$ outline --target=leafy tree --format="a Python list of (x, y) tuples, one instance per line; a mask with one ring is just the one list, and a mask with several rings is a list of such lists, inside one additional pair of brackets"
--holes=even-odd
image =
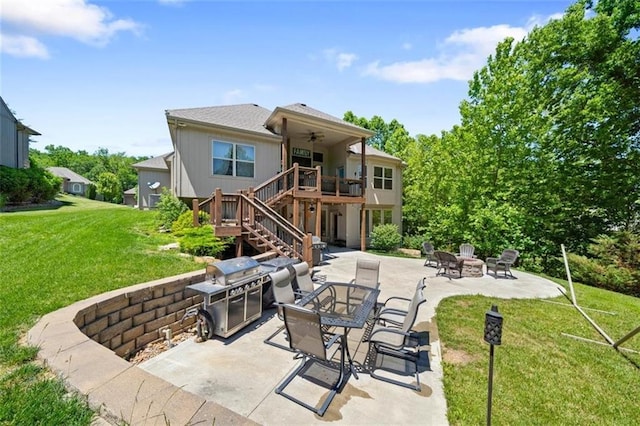
[(409, 143), (411, 138), (404, 126), (394, 119), (388, 124), (379, 116), (374, 116), (369, 120), (363, 117), (357, 117), (351, 111), (347, 111), (343, 116), (343, 120), (375, 132), (375, 134), (367, 140), (367, 144), (377, 149), (396, 156), (402, 157), (405, 148)]
[(118, 178), (114, 173), (108, 172), (104, 172), (99, 175), (97, 180), (96, 185), (97, 192), (103, 195), (105, 200), (110, 202), (121, 203), (122, 201), (122, 192), (123, 192), (121, 184)]

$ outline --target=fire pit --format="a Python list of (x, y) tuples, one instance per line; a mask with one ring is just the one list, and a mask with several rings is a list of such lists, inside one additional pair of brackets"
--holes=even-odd
[(462, 277), (482, 277), (484, 274), (483, 269), (484, 265), (484, 261), (476, 258), (457, 258), (463, 260), (463, 264)]

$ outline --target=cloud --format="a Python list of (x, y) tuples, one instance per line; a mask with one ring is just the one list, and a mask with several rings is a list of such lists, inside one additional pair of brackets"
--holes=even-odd
[(104, 46), (118, 33), (124, 31), (140, 34), (142, 25), (130, 19), (116, 19), (107, 8), (88, 3), (84, 0), (3, 0), (0, 16), (5, 28), (7, 23), (17, 34), (10, 37), (23, 37), (30, 38), (44, 48), (44, 44), (34, 38), (39, 35), (49, 35), (72, 38), (86, 44), (97, 46)]
[(350, 67), (358, 58), (358, 56), (352, 53), (340, 52), (336, 49), (325, 49), (323, 52), (325, 59), (332, 63), (336, 65), (337, 69), (340, 71)]
[(525, 27), (513, 27), (505, 24), (488, 27), (482, 27), (458, 30), (449, 35), (438, 48), (440, 52), (437, 56), (413, 61), (398, 62), (384, 65), (379, 61), (370, 62), (365, 68), (363, 74), (384, 80), (402, 83), (430, 83), (445, 79), (467, 81), (472, 77), (474, 71), (485, 65), (487, 57), (494, 52), (497, 44), (506, 38), (511, 37), (518, 41), (522, 40), (535, 25), (543, 25), (551, 19), (561, 18), (562, 14), (555, 14), (545, 19), (538, 17), (531, 17)]
[(402, 49), (405, 50), (411, 50), (413, 47), (411, 43), (407, 42), (406, 42), (402, 44)]
[(47, 48), (35, 38), (26, 36), (14, 36), (6, 34), (0, 34), (0, 51), (9, 55), (20, 57), (32, 57), (42, 59), (49, 59), (49, 54)]

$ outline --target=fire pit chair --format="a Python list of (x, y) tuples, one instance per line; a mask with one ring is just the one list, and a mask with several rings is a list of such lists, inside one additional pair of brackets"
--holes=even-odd
[[(433, 266), (438, 267), (438, 259), (435, 257), (434, 252), (434, 247), (432, 243), (428, 242), (423, 242), (422, 247), (426, 257), (424, 264), (424, 266)], [(436, 263), (434, 264), (436, 265), (431, 265), (432, 262)]]
[(474, 251), (475, 249), (473, 245), (466, 243), (460, 245), (459, 250), (460, 250), (459, 255), (460, 257), (472, 259), (478, 257), (474, 255)]
[[(321, 325), (320, 314), (302, 307), (294, 305), (283, 305), (283, 311), (285, 324), (289, 338), (290, 349), (297, 352), (297, 357), (302, 359), (300, 365), (276, 388), (275, 392), (323, 417), (329, 405), (336, 394), (341, 391), (348, 378), (349, 374), (345, 368), (345, 360), (346, 344), (341, 334), (326, 335)], [(311, 405), (283, 391), (299, 374), (309, 382), (328, 387), (330, 391), (318, 409)], [(340, 346), (340, 352), (339, 367), (332, 359), (334, 352), (329, 355), (328, 350), (337, 342)], [(327, 378), (337, 374), (336, 381), (327, 384)], [(334, 374), (326, 374), (330, 371)]]
[(516, 261), (519, 255), (519, 251), (512, 249), (505, 249), (502, 253), (499, 258), (491, 257), (487, 258), (485, 262), (487, 269), (487, 274), (489, 274), (489, 271), (493, 271), (494, 275), (494, 279), (498, 277), (498, 271), (504, 271), (504, 275), (506, 278), (508, 273), (513, 279), (514, 277), (511, 272), (510, 268)]
[(435, 251), (434, 254), (438, 260), (439, 265), (435, 276), (440, 275), (440, 271), (444, 269), (443, 275), (446, 274), (451, 280), (451, 271), (458, 271), (460, 279), (462, 277), (462, 273), (464, 261), (463, 259), (458, 259), (453, 253), (442, 251)]
[[(418, 391), (421, 390), (418, 365), (420, 340), (412, 329), (417, 317), (419, 307), (426, 301), (422, 288), (417, 288), (407, 310), (400, 327), (395, 326), (389, 322), (381, 321), (376, 323), (368, 339), (369, 343), (369, 361), (370, 375), (377, 379)], [(376, 370), (381, 369), (393, 373), (404, 375), (409, 375), (407, 362), (411, 362), (415, 368), (416, 385), (378, 374)], [(398, 364), (385, 365), (384, 356), (389, 356), (406, 362)], [(381, 355), (382, 360), (377, 359)]]

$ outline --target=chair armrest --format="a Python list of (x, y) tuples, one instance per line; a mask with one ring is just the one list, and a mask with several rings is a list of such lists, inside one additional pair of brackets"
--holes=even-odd
[(383, 304), (382, 303), (383, 308), (390, 300), (400, 300), (409, 302), (412, 300), (409, 298), (397, 296), (393, 296), (388, 298), (387, 298)]
[(385, 328), (380, 328), (382, 329), (375, 330), (370, 336), (368, 340), (370, 342), (379, 344), (388, 347), (395, 349), (401, 349), (405, 346), (404, 342), (400, 345), (394, 345), (384, 341), (374, 339), (374, 335), (381, 333), (389, 333), (402, 335), (406, 338), (410, 337), (410, 333), (403, 331), (399, 329)]
[(377, 316), (378, 317), (383, 314), (387, 313), (401, 315), (407, 315), (408, 312), (405, 310), (397, 308), (386, 307), (382, 307)]
[(499, 259), (495, 257), (488, 257), (487, 259), (486, 257), (485, 263), (493, 263), (495, 264)]
[(328, 341), (325, 342), (325, 348), (327, 349), (331, 347), (338, 339), (341, 341), (341, 345), (342, 343), (342, 334), (331, 334), (330, 333), (331, 337)]

